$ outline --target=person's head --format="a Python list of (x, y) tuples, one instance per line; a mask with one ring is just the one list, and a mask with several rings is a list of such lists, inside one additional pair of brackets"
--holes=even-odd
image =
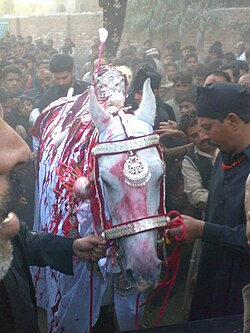
[(98, 58), (99, 52), (100, 43), (101, 42), (97, 41), (91, 44), (91, 46), (90, 53), (92, 61), (93, 61), (93, 60)]
[(248, 74), (245, 74), (241, 76), (240, 77), (238, 81), (239, 84), (246, 87), (250, 88), (250, 73), (246, 73)]
[(53, 48), (54, 42), (52, 39), (48, 39), (47, 42), (47, 44), (51, 50)]
[(8, 57), (8, 55), (9, 49), (7, 45), (0, 45), (0, 59), (4, 61), (6, 61)]
[(216, 70), (220, 68), (221, 65), (222, 67), (222, 59), (213, 59), (215, 60), (211, 60), (208, 64), (207, 67), (208, 65), (208, 71), (210, 72)]
[(0, 87), (0, 118), (3, 119), (6, 113), (7, 115), (11, 110), (11, 105), (9, 104), (7, 108), (8, 101), (10, 100), (10, 97), (6, 89)]
[(160, 59), (161, 56), (160, 51), (160, 50), (156, 48), (153, 48), (149, 49), (145, 51), (145, 55), (146, 57), (150, 57), (158, 59)]
[(204, 85), (205, 79), (208, 73), (208, 69), (206, 65), (204, 64), (197, 64), (197, 65), (194, 71), (193, 76), (194, 81), (197, 86), (201, 86)]
[(185, 95), (191, 93), (192, 89), (192, 85), (193, 81), (192, 76), (190, 73), (184, 72), (180, 72), (178, 73), (177, 73), (173, 80), (174, 84), (175, 93), (176, 97), (178, 100)]
[(22, 72), (19, 67), (18, 67), (14, 65), (7, 65), (9, 66), (5, 66), (2, 70), (2, 85), (12, 96), (13, 98), (18, 92), (18, 91), (21, 87)]
[(17, 59), (22, 58), (25, 53), (25, 42), (20, 40), (21, 41), (17, 41), (14, 45), (12, 49), (13, 53), (13, 54)]
[(30, 157), (30, 151), (27, 145), (14, 129), (11, 128), (4, 120), (0, 118), (0, 133), (1, 137), (0, 144), (0, 221), (2, 222), (13, 209), (20, 199), (22, 195), (22, 187), (15, 173), (15, 169), (28, 161)]
[(200, 125), (209, 137), (212, 143), (216, 145), (221, 151), (233, 154), (238, 153), (245, 149), (249, 145), (250, 135), (250, 90), (238, 84), (223, 82), (225, 83), (214, 83), (205, 87), (198, 87), (197, 106), (197, 113)]
[(72, 38), (67, 37), (64, 41), (64, 46), (68, 48), (69, 48), (70, 51), (73, 50), (71, 49), (76, 47), (75, 43), (70, 39)]
[(26, 44), (25, 51), (25, 53), (31, 54), (35, 55), (36, 53), (36, 48), (35, 44)]
[(180, 127), (181, 129), (186, 135), (187, 140), (191, 143), (192, 143), (202, 151), (208, 153), (215, 150), (215, 147), (211, 146), (209, 142), (209, 136), (203, 130), (199, 124), (196, 112), (190, 112), (188, 113), (184, 113), (181, 118)]
[(137, 49), (133, 46), (130, 46), (122, 50), (121, 54), (121, 58), (125, 58), (129, 57), (133, 58), (136, 57), (137, 53)]
[(173, 61), (173, 55), (167, 54), (166, 53), (163, 57), (162, 62), (164, 65), (170, 64), (171, 63), (172, 65)]
[(240, 55), (245, 51), (245, 45), (243, 41), (238, 41), (240, 42), (236, 43), (235, 48), (236, 48), (236, 52), (239, 56)]
[(218, 47), (214, 45), (210, 46), (209, 50), (208, 54), (209, 52), (209, 56), (211, 60), (218, 59), (218, 58), (222, 58), (223, 54), (221, 48)]
[(232, 83), (235, 83), (236, 82), (239, 75), (240, 75), (240, 71), (239, 70), (235, 64), (224, 64), (226, 65), (222, 65), (219, 69), (227, 73), (230, 77)]
[(148, 39), (148, 40), (145, 41), (143, 45), (146, 50), (150, 49), (151, 47), (152, 49), (152, 41)]
[(241, 60), (237, 60), (234, 62), (235, 66), (239, 69), (239, 75), (243, 75), (249, 72), (249, 64), (245, 61)]
[(73, 69), (74, 65), (73, 59), (70, 55), (66, 54), (55, 54), (51, 59), (49, 65), (49, 69), (53, 74), (55, 78), (56, 84), (62, 88), (67, 89), (71, 87), (74, 81)]
[(39, 37), (35, 39), (35, 43), (37, 48), (39, 48), (42, 43), (43, 45), (43, 39)]
[(205, 78), (204, 86), (206, 86), (212, 83), (219, 82), (231, 82), (231, 81), (230, 77), (228, 73), (221, 70), (215, 70), (215, 71), (208, 73), (206, 77)]
[(24, 59), (16, 59), (13, 64), (20, 68), (20, 69), (22, 73), (22, 78), (26, 78), (27, 74), (28, 76), (29, 70), (28, 65), (28, 61)]
[(177, 65), (176, 67), (175, 63), (167, 63), (169, 64), (165, 64), (165, 72), (167, 77), (169, 81), (173, 81), (173, 80), (176, 75), (177, 71)]
[(196, 95), (192, 94), (187, 94), (180, 99), (179, 104), (180, 109), (181, 113), (181, 114), (193, 112), (196, 112)]
[(26, 53), (25, 55), (24, 53), (23, 59), (27, 62), (28, 68), (29, 73), (30, 73), (34, 70), (36, 61), (35, 55), (34, 54)]
[(42, 59), (44, 60), (39, 60), (36, 65), (37, 69), (37, 70), (44, 69), (48, 69), (49, 71), (49, 65), (50, 61), (47, 59)]
[(236, 57), (234, 53), (232, 52), (227, 52), (229, 53), (225, 53), (223, 57), (223, 64), (233, 63), (236, 59)]
[(49, 45), (45, 44), (41, 44), (39, 47), (38, 54), (40, 59), (50, 59), (50, 49)]
[(190, 53), (186, 55), (183, 59), (183, 60), (186, 70), (191, 72), (192, 74), (196, 68), (198, 60), (198, 59), (196, 54), (195, 54)]
[(26, 43), (30, 43), (28, 44), (32, 43), (33, 37), (32, 39), (32, 35), (31, 37), (30, 35), (26, 37)]
[(133, 80), (133, 88), (135, 95), (135, 101), (138, 106), (139, 106), (142, 99), (143, 89), (143, 85), (147, 78), (150, 78), (151, 82), (151, 86), (153, 93), (157, 96), (161, 81), (161, 77), (159, 73), (158, 73), (148, 66), (145, 66), (138, 70), (138, 71), (135, 75), (134, 79)]
[(42, 91), (46, 91), (49, 87), (53, 85), (54, 81), (54, 76), (49, 70), (45, 69), (41, 69), (37, 71), (37, 78), (41, 87), (41, 88)]
[(194, 45), (185, 45), (182, 49), (182, 54), (183, 58), (188, 54), (192, 54), (190, 53), (194, 54), (196, 53), (196, 49)]
[(33, 98), (27, 95), (23, 95), (19, 96), (19, 106), (18, 110), (19, 114), (23, 117), (29, 117), (34, 105)]
[(166, 45), (164, 49), (164, 54), (166, 54), (173, 55), (174, 57), (175, 48), (173, 44), (171, 43), (170, 43)]
[(222, 42), (217, 40), (218, 41), (215, 41), (212, 45), (216, 47), (217, 47), (222, 50)]

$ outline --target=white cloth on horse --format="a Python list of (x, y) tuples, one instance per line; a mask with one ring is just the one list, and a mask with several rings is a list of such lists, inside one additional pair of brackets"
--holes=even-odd
[[(71, 159), (77, 160), (81, 148), (86, 140), (86, 135), (83, 134), (75, 143), (71, 150), (68, 149), (68, 143), (73, 136), (72, 132), (75, 126), (80, 126), (80, 129), (86, 125), (86, 118), (90, 119), (87, 113), (87, 102), (88, 98), (82, 103), (80, 109), (73, 109), (74, 103), (78, 101), (79, 96), (75, 96), (72, 100), (62, 107), (55, 102), (53, 112), (58, 113), (55, 119), (50, 119), (40, 139), (44, 146), (40, 158), (38, 181), (39, 209), (35, 223), (35, 229), (40, 231), (57, 233), (59, 235), (64, 235), (64, 223), (69, 214), (62, 200), (58, 203), (55, 191), (54, 192), (58, 179), (55, 171), (61, 158), (67, 149), (68, 154), (67, 161)], [(74, 276), (70, 276), (54, 271), (47, 267), (39, 269), (33, 268), (34, 282), (37, 294), (37, 301), (40, 306), (47, 309), (48, 315), (48, 325), (50, 332), (58, 332), (62, 329), (68, 333), (85, 332), (89, 329), (89, 317), (90, 297), (89, 293), (90, 275), (88, 264), (82, 261), (76, 259), (74, 263)], [(134, 324), (136, 298), (139, 293), (136, 292), (126, 297), (118, 295), (114, 292), (115, 311), (116, 311), (119, 325), (122, 330), (127, 330), (132, 329)], [(93, 274), (93, 325), (98, 318), (103, 295), (105, 291), (107, 284), (106, 274), (111, 274), (111, 271), (107, 272), (107, 267), (111, 267), (111, 265), (106, 265), (106, 260), (101, 260), (101, 267), (102, 275)], [(81, 237), (93, 232), (92, 218), (89, 201), (86, 201), (79, 204), (77, 212), (78, 222), (78, 231)], [(60, 138), (60, 143), (57, 139), (56, 146), (54, 141), (55, 127), (57, 134), (64, 130), (70, 124), (69, 132)], [(55, 204), (58, 204), (57, 212), (61, 218), (57, 222), (55, 219)], [(143, 314), (143, 309), (140, 309), (140, 319)], [(66, 193), (61, 193), (61, 198)], [(73, 120), (67, 121), (68, 118)]]

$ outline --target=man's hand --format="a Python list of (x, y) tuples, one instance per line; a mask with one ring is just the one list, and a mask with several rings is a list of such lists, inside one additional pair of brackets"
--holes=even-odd
[(19, 125), (17, 125), (16, 128), (16, 132), (25, 140), (27, 138), (27, 134), (25, 128), (23, 126)]
[(37, 160), (38, 156), (38, 152), (39, 151), (35, 150), (30, 154), (30, 160), (33, 162)]
[(100, 259), (101, 258), (105, 257), (107, 248), (106, 241), (101, 238), (101, 237), (93, 235), (88, 235), (87, 237), (75, 239), (73, 243), (73, 250), (75, 255), (84, 260), (88, 260), (95, 261)]
[(12, 238), (19, 232), (20, 226), (19, 220), (16, 215), (12, 212), (10, 213), (9, 213), (7, 218), (0, 224), (0, 240), (9, 240)]
[[(181, 215), (186, 227), (186, 236), (184, 240), (182, 241), (185, 243), (191, 243), (198, 239), (202, 237), (202, 235), (205, 223), (204, 221), (198, 220), (186, 215)], [(176, 228), (170, 229), (168, 230), (167, 234), (170, 240), (175, 238), (173, 237), (176, 237), (174, 236), (181, 237), (183, 233), (183, 227), (181, 226)]]
[(170, 120), (166, 122), (161, 122), (159, 125), (159, 129), (154, 131), (155, 133), (160, 135), (160, 137), (170, 137), (174, 136), (176, 137), (180, 137), (184, 138), (185, 136), (185, 134), (181, 131), (180, 131), (176, 122)]

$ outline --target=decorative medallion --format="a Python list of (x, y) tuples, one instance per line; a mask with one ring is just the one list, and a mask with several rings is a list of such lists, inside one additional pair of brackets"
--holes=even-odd
[(116, 93), (118, 92), (125, 96), (126, 92), (126, 84), (127, 86), (126, 76), (121, 72), (115, 68), (110, 64), (109, 65), (105, 65), (101, 66), (99, 72), (95, 72), (93, 78), (93, 79), (95, 83), (95, 90), (97, 98), (100, 101), (105, 101), (112, 96), (116, 91)]
[(125, 178), (125, 182), (129, 185), (133, 187), (140, 187), (145, 186), (145, 185), (149, 180), (151, 176), (151, 175), (148, 164), (144, 159), (140, 158), (135, 155), (130, 153), (130, 154), (129, 158), (125, 162), (123, 171)]

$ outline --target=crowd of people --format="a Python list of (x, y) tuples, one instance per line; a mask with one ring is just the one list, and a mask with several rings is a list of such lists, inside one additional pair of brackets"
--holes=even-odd
[[(168, 211), (177, 210), (182, 213), (187, 231), (186, 242), (196, 241), (192, 257), (196, 262), (190, 268), (185, 301), (190, 320), (203, 319), (238, 314), (244, 311), (241, 291), (249, 282), (250, 265), (246, 229), (248, 209), (244, 207), (246, 180), (250, 171), (249, 135), (250, 111), (250, 50), (246, 49), (243, 42), (237, 42), (232, 52), (225, 53), (221, 41), (215, 41), (209, 48), (206, 59), (201, 59), (199, 52), (193, 45), (181, 46), (179, 42), (170, 43), (160, 50), (153, 45), (152, 41), (147, 40), (141, 48), (137, 48), (128, 42), (115, 59), (107, 59), (104, 55), (100, 63), (107, 64), (111, 62), (126, 74), (128, 82), (126, 105), (136, 110), (141, 102), (143, 84), (147, 78), (151, 78), (151, 85), (156, 101), (156, 115), (154, 129), (160, 136), (166, 165), (166, 206)], [(9, 218), (12, 222), (17, 220), (16, 216), (33, 228), (35, 181), (36, 174), (35, 163), (39, 144), (32, 135), (32, 129), (39, 114), (52, 102), (68, 94), (69, 88), (74, 88), (73, 95), (82, 94), (92, 82), (94, 72), (98, 64), (99, 41), (95, 40), (91, 47), (88, 60), (81, 70), (75, 71), (76, 65), (74, 58), (76, 46), (68, 37), (60, 50), (55, 50), (53, 40), (44, 41), (37, 39), (34, 44), (31, 36), (11, 36), (7, 33), (0, 41), (0, 114), (2, 119), (0, 123), (1, 137), (13, 137), (13, 142), (2, 140), (0, 147), (7, 154), (15, 156), (18, 144), (26, 151), (18, 137), (24, 139), (32, 152), (30, 156), (23, 161), (23, 152), (6, 166), (3, 156), (0, 160), (0, 176), (6, 181), (9, 171), (22, 162), (27, 162), (24, 168), (16, 171), (24, 184), (24, 191), (16, 206), (10, 205), (14, 212)], [(25, 260), (25, 264), (49, 265), (72, 275), (70, 261), (66, 270), (56, 255), (50, 259), (40, 257), (41, 248), (35, 247), (34, 239), (25, 226), (21, 224), (21, 236), (17, 242), (26, 243), (29, 261)], [(1, 283), (0, 293), (4, 295), (8, 307), (3, 306), (2, 297), (0, 303), (0, 318), (14, 324), (6, 328), (5, 332), (15, 332), (12, 305), (7, 284)], [(66, 244), (66, 257), (74, 253), (80, 256), (79, 251), (92, 251), (96, 248), (95, 259), (103, 255), (104, 243), (98, 239), (90, 239), (88, 245), (80, 244), (77, 249), (72, 242)], [(8, 230), (0, 228), (1, 239), (6, 240), (19, 231), (19, 227)], [(54, 243), (54, 239), (36, 234), (41, 246), (41, 241)], [(181, 227), (169, 231), (170, 238), (183, 232)], [(0, 204), (1, 220), (7, 217)], [(32, 290), (30, 303), (35, 310)], [(30, 274), (25, 273), (31, 287)], [(32, 330), (37, 333), (36, 320)], [(24, 300), (20, 297), (20, 304)]]

